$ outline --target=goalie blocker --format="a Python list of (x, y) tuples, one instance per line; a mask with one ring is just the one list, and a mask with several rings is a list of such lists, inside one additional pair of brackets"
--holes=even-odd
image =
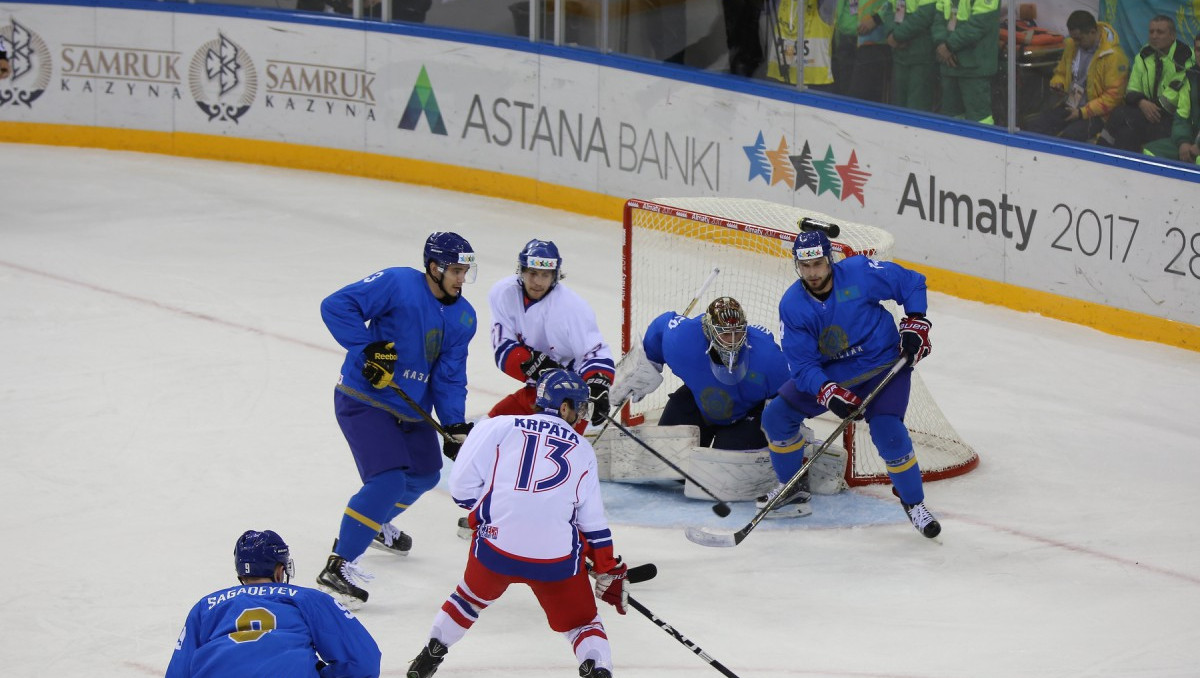
[[(695, 426), (665, 426), (641, 425), (631, 431), (723, 501), (752, 501), (777, 485), (768, 450), (727, 450), (699, 446), (699, 429)], [(615, 430), (594, 442), (600, 480), (637, 484), (684, 485), (684, 496), (708, 501), (709, 496), (662, 461), (651, 455), (626, 433)], [(847, 454), (841, 447), (832, 444), (809, 471), (810, 493), (828, 495), (835, 494), (847, 488), (845, 478)]]

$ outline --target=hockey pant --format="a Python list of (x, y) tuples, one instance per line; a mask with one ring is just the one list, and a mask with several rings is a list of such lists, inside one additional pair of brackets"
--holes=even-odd
[(478, 561), (473, 552), (469, 556), (463, 578), (436, 615), (430, 635), (448, 647), (460, 640), (478, 619), (482, 611), (501, 597), (511, 584), (524, 584), (530, 587), (544, 611), (551, 629), (561, 633), (571, 644), (578, 664), (592, 658), (599, 667), (612, 669), (610, 645), (601, 619), (598, 613), (590, 579), (582, 569), (568, 579), (552, 582), (535, 581), (513, 576), (501, 575), (490, 570)]
[[(902, 420), (908, 405), (911, 382), (911, 367), (901, 371), (867, 406), (865, 415), (872, 441), (885, 463), (888, 474), (902, 502), (912, 505), (923, 501), (923, 485), (911, 438)], [(827, 410), (816, 402), (816, 395), (798, 392), (793, 381), (789, 381), (780, 389), (778, 397), (769, 402), (763, 412), (762, 425), (768, 440), (772, 463), (780, 482), (785, 482), (795, 475), (805, 461), (804, 448), (811, 440), (812, 432), (804, 424), (806, 419), (820, 415)], [(849, 388), (860, 397), (864, 397), (873, 390), (887, 373), (881, 372), (875, 376)]]
[[(488, 412), (488, 417), (494, 417), (502, 415), (511, 415), (520, 416), (533, 414), (540, 411), (536, 406), (536, 388), (532, 386), (526, 386), (521, 389), (505, 397)], [(574, 426), (577, 433), (583, 434), (587, 427), (588, 421), (581, 418)]]

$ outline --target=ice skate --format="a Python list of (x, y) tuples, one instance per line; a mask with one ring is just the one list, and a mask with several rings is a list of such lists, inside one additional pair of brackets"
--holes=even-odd
[(406, 678), (428, 678), (434, 674), (448, 651), (448, 647), (432, 637), (429, 642), (411, 662), (406, 674)]
[(594, 659), (587, 659), (579, 667), (579, 674), (580, 678), (611, 678), (612, 674), (609, 670), (601, 667), (596, 667)]
[(908, 504), (901, 502), (910, 520), (915, 529), (927, 538), (933, 539), (939, 535), (941, 530), (940, 523), (935, 519), (922, 502), (915, 504)]
[[(772, 509), (765, 517), (770, 519), (802, 517), (811, 515), (812, 510), (808, 503), (811, 497), (808, 487), (807, 477), (802, 477), (791, 490), (789, 496), (785, 498)], [(786, 483), (780, 483), (777, 487), (771, 490), (767, 495), (758, 497), (755, 503), (756, 510), (762, 510), (777, 495), (782, 491)]]
[(370, 546), (399, 556), (408, 556), (412, 546), (412, 538), (389, 523), (383, 523), (381, 531), (370, 544)]
[(351, 610), (357, 609), (368, 600), (368, 592), (356, 585), (356, 583), (369, 581), (373, 577), (365, 572), (354, 562), (348, 561), (335, 554), (331, 554), (324, 569), (318, 575), (316, 580), (320, 589), (325, 591), (336, 598)]

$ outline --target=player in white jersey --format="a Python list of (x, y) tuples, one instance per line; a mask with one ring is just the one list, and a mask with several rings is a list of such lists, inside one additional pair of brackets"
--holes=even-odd
[[(609, 389), (613, 382), (614, 363), (610, 348), (602, 337), (593, 311), (579, 295), (560, 282), (562, 261), (554, 242), (535, 239), (528, 242), (519, 254), (517, 273), (501, 280), (489, 291), (489, 302), (493, 319), (492, 340), (496, 364), (501, 370), (524, 384), (522, 388), (497, 403), (487, 415), (491, 417), (503, 415), (525, 415), (539, 411), (535, 404), (535, 385), (542, 374), (550, 370), (564, 368), (581, 375), (589, 389), (592, 406), (591, 423), (599, 425), (609, 410)], [(587, 417), (581, 417), (575, 429), (581, 433), (587, 427)]]
[(588, 416), (590, 392), (579, 375), (559, 368), (544, 374), (538, 382), (535, 403), (540, 412), (526, 416), (501, 416), (480, 422), (467, 438), (450, 474), (449, 489), (456, 503), (471, 510), (468, 523), (475, 532), (463, 578), (436, 615), (428, 643), (409, 666), (408, 678), (431, 677), (449, 650), (472, 627), (483, 610), (496, 601), (511, 584), (527, 584), (545, 612), (550, 628), (565, 635), (580, 663), (579, 675), (585, 678), (611, 678), (611, 651), (589, 582), (584, 558), (589, 558), (596, 581), (595, 595), (625, 614), (628, 597), (625, 588), (627, 568), (614, 553), (600, 490), (595, 454), (588, 440), (572, 428), (575, 422)]

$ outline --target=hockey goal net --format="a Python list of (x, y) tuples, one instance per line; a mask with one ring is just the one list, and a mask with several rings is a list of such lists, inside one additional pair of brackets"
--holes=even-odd
[[(875, 227), (837, 220), (805, 209), (753, 199), (705, 198), (663, 198), (652, 201), (629, 199), (624, 208), (622, 352), (626, 353), (653, 319), (665, 311), (681, 312), (715, 268), (720, 270), (689, 316), (701, 314), (713, 298), (725, 295), (735, 297), (745, 309), (749, 323), (765, 327), (779, 338), (778, 302), (785, 290), (797, 279), (790, 251), (802, 217), (837, 223), (841, 233), (831, 241), (840, 256), (863, 254), (878, 260), (892, 260), (894, 239), (888, 232)], [(906, 422), (926, 481), (964, 474), (979, 462), (975, 451), (959, 437), (918, 375), (914, 372)], [(846, 479), (851, 486), (889, 482), (884, 465), (871, 440), (866, 423), (859, 422), (846, 428), (841, 442), (849, 454)], [(629, 405), (621, 414), (627, 425), (656, 422), (669, 394), (679, 387), (681, 381), (665, 369), (663, 385), (639, 403)], [(809, 422), (819, 436), (830, 433), (838, 422), (830, 414)], [(900, 310), (892, 303), (890, 310), (898, 316)]]

